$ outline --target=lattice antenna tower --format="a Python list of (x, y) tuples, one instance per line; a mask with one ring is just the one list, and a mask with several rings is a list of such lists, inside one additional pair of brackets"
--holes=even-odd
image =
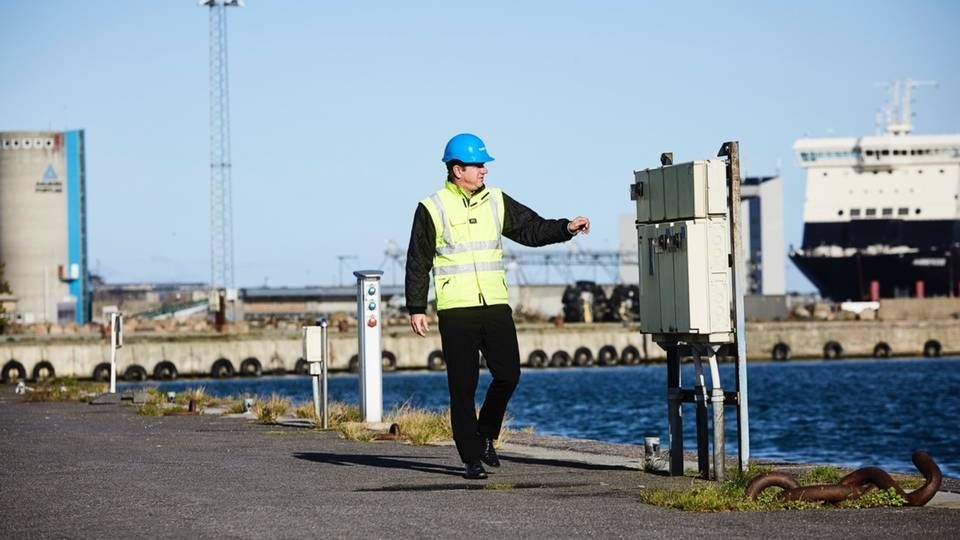
[(209, 58), (210, 124), (210, 232), (211, 288), (234, 288), (234, 257), (231, 158), (227, 22), (227, 7), (243, 7), (243, 0), (200, 0), (199, 4), (209, 9), (209, 40), (210, 54)]

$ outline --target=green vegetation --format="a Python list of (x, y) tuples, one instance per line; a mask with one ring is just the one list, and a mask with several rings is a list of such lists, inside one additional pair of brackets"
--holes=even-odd
[[(641, 501), (648, 504), (687, 511), (704, 512), (796, 510), (816, 508), (833, 508), (827, 503), (808, 501), (783, 501), (776, 499), (781, 489), (771, 488), (764, 491), (756, 501), (749, 500), (744, 495), (747, 484), (754, 478), (772, 470), (772, 467), (751, 465), (745, 473), (731, 468), (727, 473), (727, 478), (723, 483), (708, 482), (691, 479), (689, 489), (652, 489), (644, 491), (641, 495)], [(869, 508), (901, 506), (907, 502), (892, 489), (871, 491), (858, 499), (842, 502), (836, 507), (845, 508)], [(815, 467), (800, 474), (797, 478), (801, 485), (830, 484), (836, 483), (844, 474), (836, 467)]]
[(97, 395), (106, 392), (107, 384), (90, 381), (81, 381), (71, 378), (59, 378), (42, 382), (32, 387), (34, 391), (28, 391), (24, 396), (24, 401), (33, 402), (56, 401), (80, 401), (85, 402)]

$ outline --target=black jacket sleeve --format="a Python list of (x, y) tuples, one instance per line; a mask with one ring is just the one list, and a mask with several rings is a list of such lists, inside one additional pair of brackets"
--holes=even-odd
[(436, 235), (435, 228), (428, 210), (422, 204), (418, 204), (414, 218), (406, 258), (405, 281), (405, 294), (407, 311), (411, 314), (426, 313), (430, 279), (436, 243)]
[(504, 224), (502, 234), (512, 240), (526, 246), (535, 247), (567, 241), (573, 237), (567, 230), (569, 219), (545, 219), (529, 208), (513, 199), (504, 192), (503, 196), (505, 209)]

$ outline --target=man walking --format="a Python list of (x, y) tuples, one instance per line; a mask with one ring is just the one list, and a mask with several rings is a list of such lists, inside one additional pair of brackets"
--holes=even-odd
[[(480, 461), (492, 467), (501, 466), (493, 445), (499, 435), (507, 404), (520, 379), (520, 361), (516, 330), (509, 304), (503, 263), (502, 236), (527, 246), (539, 246), (566, 241), (580, 233), (589, 233), (588, 218), (546, 220), (496, 188), (484, 186), (486, 163), (493, 161), (481, 139), (465, 132), (455, 136), (447, 143), (443, 158), (447, 171), (447, 179), (442, 188), (420, 202), (416, 209), (407, 256), (405, 290), (411, 328), (422, 337), (429, 331), (426, 312), (430, 273), (433, 273), (440, 334), (447, 372), (454, 439), (468, 479), (483, 479), (488, 477)], [(493, 378), (477, 419), (475, 397), (479, 375), (478, 352), (482, 353)]]

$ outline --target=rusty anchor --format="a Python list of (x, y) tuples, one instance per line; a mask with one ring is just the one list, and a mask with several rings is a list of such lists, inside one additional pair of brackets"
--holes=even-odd
[(779, 472), (770, 472), (754, 478), (747, 486), (745, 493), (746, 497), (754, 501), (766, 488), (777, 487), (784, 489), (777, 497), (781, 500), (788, 501), (802, 500), (836, 503), (846, 500), (856, 499), (869, 492), (876, 489), (886, 490), (892, 488), (912, 506), (923, 506), (933, 498), (942, 483), (942, 474), (939, 467), (927, 453), (917, 450), (912, 455), (913, 463), (926, 480), (924, 485), (908, 494), (900, 487), (887, 472), (877, 467), (869, 467), (858, 469), (845, 476), (836, 485), (822, 485), (800, 486), (799, 482), (790, 474)]

